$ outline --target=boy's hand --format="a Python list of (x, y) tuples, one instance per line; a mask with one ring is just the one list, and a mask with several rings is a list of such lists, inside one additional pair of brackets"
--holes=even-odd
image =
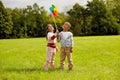
[(56, 52), (58, 52), (58, 47), (56, 45)]
[(73, 52), (72, 48), (71, 46), (70, 50), (71, 54)]

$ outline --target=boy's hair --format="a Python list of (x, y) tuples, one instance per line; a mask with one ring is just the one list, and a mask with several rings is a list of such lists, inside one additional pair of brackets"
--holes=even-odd
[(69, 26), (70, 28), (71, 26), (71, 24), (69, 22), (65, 22), (64, 24)]

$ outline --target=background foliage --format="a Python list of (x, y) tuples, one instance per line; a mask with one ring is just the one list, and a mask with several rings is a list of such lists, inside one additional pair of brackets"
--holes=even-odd
[[(71, 22), (72, 26), (72, 28), (71, 30), (75, 36), (86, 35), (116, 35), (120, 34), (120, 1), (118, 0), (105, 0), (107, 1), (99, 0), (93, 0), (90, 2), (89, 0), (86, 6), (84, 6), (84, 7), (77, 3), (74, 6), (73, 4), (73, 8), (66, 12), (68, 13), (59, 13), (57, 17), (55, 18), (59, 30), (61, 31), (62, 29), (61, 27), (64, 22), (67, 21)], [(5, 8), (1, 0), (0, 2), (0, 11), (1, 9), (0, 16), (0, 39), (7, 38), (14, 38), (33, 37), (44, 37), (46, 34), (46, 26), (49, 22), (50, 23), (54, 25), (54, 22), (52, 16), (43, 8), (45, 7), (41, 7), (36, 3), (35, 3), (31, 6), (29, 5), (25, 8), (15, 8), (13, 9), (9, 8)]]

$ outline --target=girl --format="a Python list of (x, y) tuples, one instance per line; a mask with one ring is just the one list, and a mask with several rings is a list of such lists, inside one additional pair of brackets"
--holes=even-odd
[(47, 42), (46, 55), (46, 62), (44, 66), (44, 70), (47, 71), (48, 70), (48, 66), (50, 63), (51, 68), (54, 68), (55, 67), (54, 63), (55, 55), (57, 50), (56, 43), (56, 35), (54, 33), (54, 29), (52, 25), (50, 24), (48, 24), (47, 27), (47, 32), (46, 30), (47, 33), (47, 37), (46, 35)]

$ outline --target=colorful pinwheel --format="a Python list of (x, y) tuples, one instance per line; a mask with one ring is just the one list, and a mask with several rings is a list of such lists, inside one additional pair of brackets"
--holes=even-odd
[(50, 6), (50, 11), (54, 17), (56, 17), (58, 13), (58, 7), (56, 7), (56, 6), (52, 4), (51, 8)]

